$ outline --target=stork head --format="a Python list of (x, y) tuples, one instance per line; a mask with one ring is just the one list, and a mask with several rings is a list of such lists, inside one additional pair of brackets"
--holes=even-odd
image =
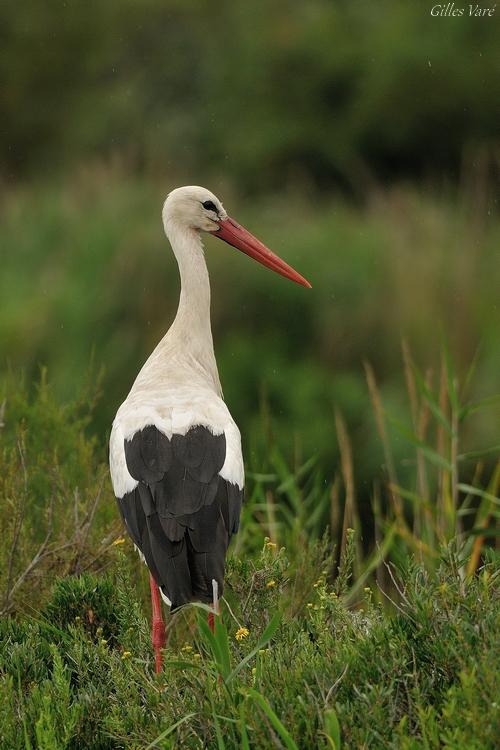
[(212, 232), (217, 230), (219, 221), (228, 217), (221, 203), (215, 195), (203, 187), (195, 186), (186, 186), (175, 189), (169, 193), (163, 207), (163, 219), (166, 230), (169, 223), (173, 223), (180, 227), (201, 231)]
[(290, 266), (282, 260), (247, 230), (228, 216), (220, 200), (212, 193), (203, 187), (195, 186), (188, 186), (175, 189), (169, 193), (163, 207), (163, 223), (168, 236), (174, 228), (178, 232), (184, 230), (186, 233), (190, 231), (207, 232), (231, 245), (277, 273), (306, 287), (311, 287), (310, 283)]

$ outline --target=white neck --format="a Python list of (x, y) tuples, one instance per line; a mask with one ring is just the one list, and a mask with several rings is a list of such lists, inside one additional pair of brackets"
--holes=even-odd
[(219, 392), (220, 386), (214, 353), (210, 319), (210, 283), (200, 233), (196, 230), (187, 228), (174, 222), (166, 222), (165, 229), (179, 267), (181, 283), (181, 290), (177, 314), (171, 327), (158, 347), (168, 360), (174, 355), (176, 359), (187, 362), (190, 368), (196, 367)]
[(212, 338), (210, 322), (210, 283), (200, 234), (195, 230), (177, 226), (170, 222), (167, 226), (167, 236), (170, 242), (179, 267), (181, 283), (181, 289), (178, 310), (172, 327), (186, 335), (187, 343), (193, 338), (199, 339), (204, 338), (212, 343)]

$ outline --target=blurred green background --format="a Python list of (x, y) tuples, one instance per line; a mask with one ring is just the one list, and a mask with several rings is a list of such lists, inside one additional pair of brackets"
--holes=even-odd
[[(111, 420), (140, 366), (174, 318), (178, 297), (177, 271), (161, 225), (161, 205), (169, 189), (182, 184), (204, 184), (219, 195), (228, 211), (313, 282), (311, 292), (290, 284), (208, 237), (206, 244), (213, 289), (213, 330), (225, 397), (242, 430), (248, 467), (264, 470), (270, 436), (294, 465), (316, 455), (326, 477), (334, 476), (338, 459), (333, 410), (340, 409), (348, 425), (360, 491), (368, 493), (383, 460), (364, 377), (363, 360), (373, 364), (388, 409), (404, 421), (409, 416), (401, 351), (403, 336), (437, 390), (440, 346), (446, 341), (461, 375), (479, 350), (473, 388), (478, 399), (497, 390), (499, 366), (500, 221), (498, 212), (500, 65), (499, 18), (431, 17), (432, 3), (326, 1), (296, 2), (165, 0), (38, 3), (29, 0), (0, 4), (0, 249), (0, 333), (2, 366), (35, 382), (42, 364), (61, 399), (79, 394), (91, 367), (105, 369), (93, 424), (104, 442)], [(498, 438), (498, 408), (472, 419), (464, 440), (482, 448)], [(395, 443), (396, 456), (404, 463), (405, 446)]]

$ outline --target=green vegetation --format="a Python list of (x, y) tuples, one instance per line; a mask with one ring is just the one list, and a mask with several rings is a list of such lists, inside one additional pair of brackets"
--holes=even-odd
[(35, 617), (2, 621), (0, 647), (2, 746), (14, 750), (32, 747), (48, 750), (67, 748), (246, 748), (436, 748), (494, 750), (499, 728), (497, 700), (500, 686), (495, 666), (500, 610), (498, 599), (498, 563), (489, 560), (475, 577), (465, 582), (458, 573), (463, 561), (453, 546), (444, 551), (437, 573), (430, 576), (420, 565), (411, 565), (396, 574), (401, 590), (401, 604), (389, 615), (374, 602), (371, 590), (364, 590), (355, 611), (346, 609), (342, 599), (320, 573), (319, 581), (311, 574), (326, 565), (319, 547), (309, 546), (292, 575), (284, 552), (266, 549), (254, 564), (242, 559), (233, 559), (228, 579), (234, 615), (223, 606), (223, 620), (212, 637), (202, 612), (196, 625), (196, 613), (189, 610), (177, 616), (166, 651), (165, 672), (158, 678), (154, 675), (147, 623), (139, 607), (133, 585), (123, 572), (124, 560), (116, 559), (113, 579), (88, 575), (58, 582), (44, 611)]
[[(34, 396), (11, 376), (3, 381), (0, 530), (2, 535), (0, 590), (3, 614), (0, 630), (1, 747), (61, 750), (68, 748), (266, 748), (275, 744), (289, 748), (494, 748), (498, 729), (498, 674), (494, 661), (500, 615), (498, 592), (498, 558), (487, 542), (495, 539), (500, 465), (489, 473), (482, 457), (457, 453), (461, 427), (472, 411), (493, 406), (463, 400), (446, 352), (443, 356), (442, 389), (437, 399), (410, 361), (406, 350), (408, 388), (414, 399), (415, 430), (397, 425), (416, 461), (411, 483), (398, 484), (384, 410), (372, 368), (367, 367), (367, 383), (385, 454), (386, 473), (372, 495), (374, 536), (364, 532), (357, 509), (351, 448), (345, 424), (337, 413), (341, 473), (332, 486), (311, 460), (293, 473), (273, 443), (267, 445), (272, 473), (250, 473), (241, 533), (237, 536), (228, 565), (226, 596), (214, 637), (207, 628), (205, 608), (187, 607), (172, 619), (164, 674), (155, 677), (147, 616), (149, 609), (145, 570), (122, 533), (98, 439), (87, 436), (95, 395), (89, 388), (76, 403), (61, 406), (43, 376)], [(322, 534), (329, 515), (331, 535)]]
[(288, 185), (343, 185), (359, 196), (374, 180), (397, 176), (437, 174), (454, 179), (466, 169), (479, 174), (494, 167), (498, 142), (499, 61), (497, 56), (499, 16), (488, 18), (433, 18), (430, 6), (389, 0), (346, 2), (326, 0), (279, 0), (271, 4), (262, 0), (220, 0), (217, 9), (195, 0), (103, 0), (89, 8), (83, 4), (54, 2), (42, 6), (35, 0), (6, 3), (0, 5), (2, 117), (0, 160), (4, 174), (47, 174), (98, 155), (124, 159), (131, 170), (158, 173), (171, 184), (199, 183), (202, 173), (216, 186), (230, 178), (243, 189), (261, 194)]
[[(265, 427), (271, 414), (273, 438), (294, 468), (315, 455), (329, 472), (339, 458), (332, 427), (335, 407), (341, 409), (351, 435), (360, 487), (371, 487), (383, 458), (374, 435), (363, 367), (365, 359), (373, 365), (385, 399), (399, 419), (408, 419), (401, 369), (401, 334), (409, 339), (415, 357), (438, 391), (438, 364), (442, 336), (447, 337), (459, 372), (466, 372), (478, 349), (475, 389), (478, 399), (489, 395), (497, 389), (500, 268), (496, 258), (500, 240), (499, 218), (474, 215), (471, 203), (436, 194), (423, 197), (409, 188), (374, 194), (366, 206), (356, 208), (337, 197), (310, 202), (291, 194), (248, 202), (229, 192), (222, 195), (229, 210), (313, 282), (313, 290), (304, 290), (272, 274), (211, 237), (206, 240), (213, 293), (212, 313), (215, 345), (226, 400), (242, 432), (247, 462), (257, 471), (268, 470)], [(2, 253), (0, 336), (10, 361), (25, 370), (28, 383), (37, 380), (40, 363), (47, 366), (58, 397), (71, 401), (87, 378), (90, 357), (104, 369), (101, 398), (93, 415), (96, 433), (104, 434), (144, 360), (170, 325), (178, 301), (178, 273), (161, 225), (161, 206), (167, 186), (163, 180), (132, 179), (119, 170), (88, 169), (61, 185), (46, 183), (9, 191), (1, 211), (0, 238)], [(484, 409), (469, 422), (462, 450), (498, 443), (497, 414)]]

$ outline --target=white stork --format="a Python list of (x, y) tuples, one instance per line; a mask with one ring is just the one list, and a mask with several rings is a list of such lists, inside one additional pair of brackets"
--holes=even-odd
[(244, 482), (240, 433), (224, 402), (214, 353), (210, 319), (210, 287), (201, 234), (207, 232), (221, 239), (278, 273), (308, 288), (308, 282), (245, 229), (230, 218), (216, 196), (202, 187), (188, 186), (173, 190), (166, 198), (162, 214), (164, 227), (179, 267), (181, 282), (180, 302), (174, 322), (142, 368), (114, 420), (110, 440), (110, 468), (113, 487), (127, 530), (149, 569), (153, 617), (152, 637), (157, 673), (161, 668), (161, 649), (167, 642), (159, 593), (172, 610), (192, 601), (212, 603), (217, 611), (217, 598), (223, 591), (225, 557), (230, 538), (238, 529)]

